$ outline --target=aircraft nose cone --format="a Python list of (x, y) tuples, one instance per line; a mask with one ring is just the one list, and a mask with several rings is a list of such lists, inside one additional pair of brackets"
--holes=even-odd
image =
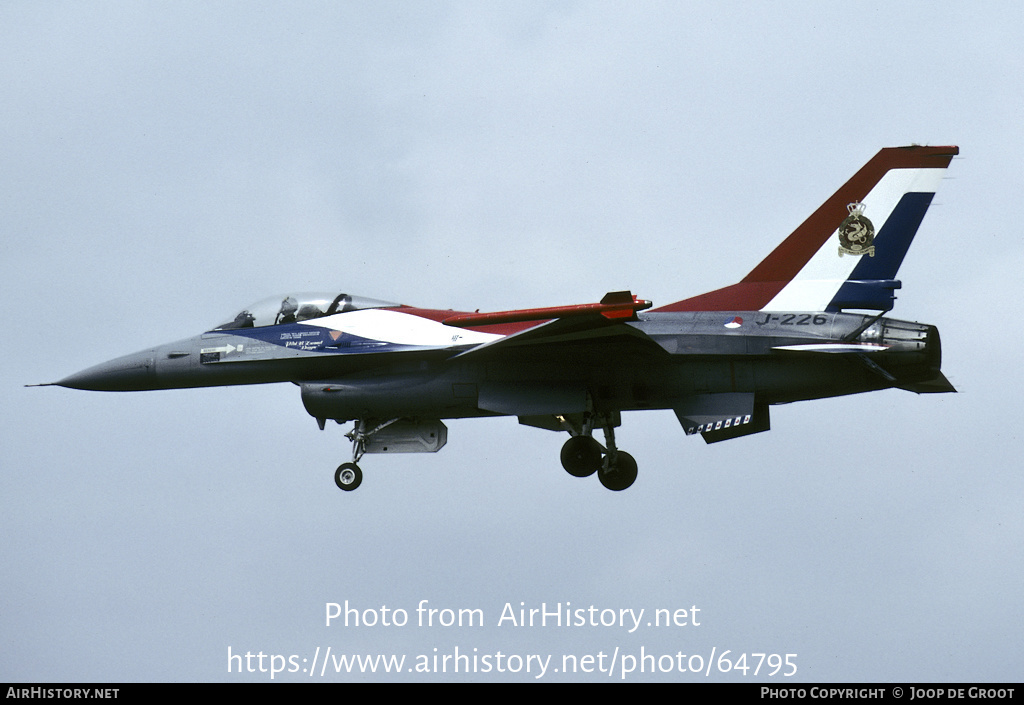
[(75, 389), (97, 391), (131, 391), (153, 389), (154, 377), (154, 358), (153, 351), (145, 351), (108, 361), (71, 375), (55, 383), (58, 386)]

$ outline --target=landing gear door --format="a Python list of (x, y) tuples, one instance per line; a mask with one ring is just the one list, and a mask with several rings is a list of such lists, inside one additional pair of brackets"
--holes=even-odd
[(372, 434), (365, 440), (364, 453), (422, 453), (439, 451), (447, 442), (447, 427), (439, 420), (420, 421), (400, 420)]

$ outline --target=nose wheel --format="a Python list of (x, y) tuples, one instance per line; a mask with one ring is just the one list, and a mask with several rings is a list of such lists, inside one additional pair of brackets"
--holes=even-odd
[(345, 491), (352, 491), (359, 487), (362, 481), (362, 470), (354, 463), (344, 463), (338, 467), (335, 473), (335, 481), (338, 487)]
[(357, 463), (365, 453), (368, 439), (374, 433), (393, 423), (396, 419), (374, 427), (370, 426), (365, 420), (360, 419), (356, 421), (354, 428), (345, 436), (353, 443), (353, 461), (340, 464), (335, 473), (335, 483), (342, 491), (353, 491), (359, 487), (363, 478), (362, 472)]

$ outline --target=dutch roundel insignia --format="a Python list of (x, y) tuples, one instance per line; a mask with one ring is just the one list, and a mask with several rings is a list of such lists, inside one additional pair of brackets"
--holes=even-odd
[(839, 225), (838, 232), (840, 242), (839, 253), (840, 258), (845, 254), (856, 255), (862, 255), (867, 254), (873, 258), (875, 249), (872, 244), (875, 233), (873, 225), (869, 219), (863, 215), (866, 206), (860, 202), (854, 202), (847, 205), (849, 216)]

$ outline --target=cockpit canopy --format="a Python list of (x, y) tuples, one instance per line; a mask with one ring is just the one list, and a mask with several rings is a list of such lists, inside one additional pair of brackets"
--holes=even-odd
[(287, 323), (294, 323), (334, 314), (364, 309), (397, 307), (399, 304), (341, 293), (323, 292), (301, 292), (271, 297), (260, 301), (242, 310), (232, 320), (218, 326), (213, 330), (228, 330), (269, 326)]

